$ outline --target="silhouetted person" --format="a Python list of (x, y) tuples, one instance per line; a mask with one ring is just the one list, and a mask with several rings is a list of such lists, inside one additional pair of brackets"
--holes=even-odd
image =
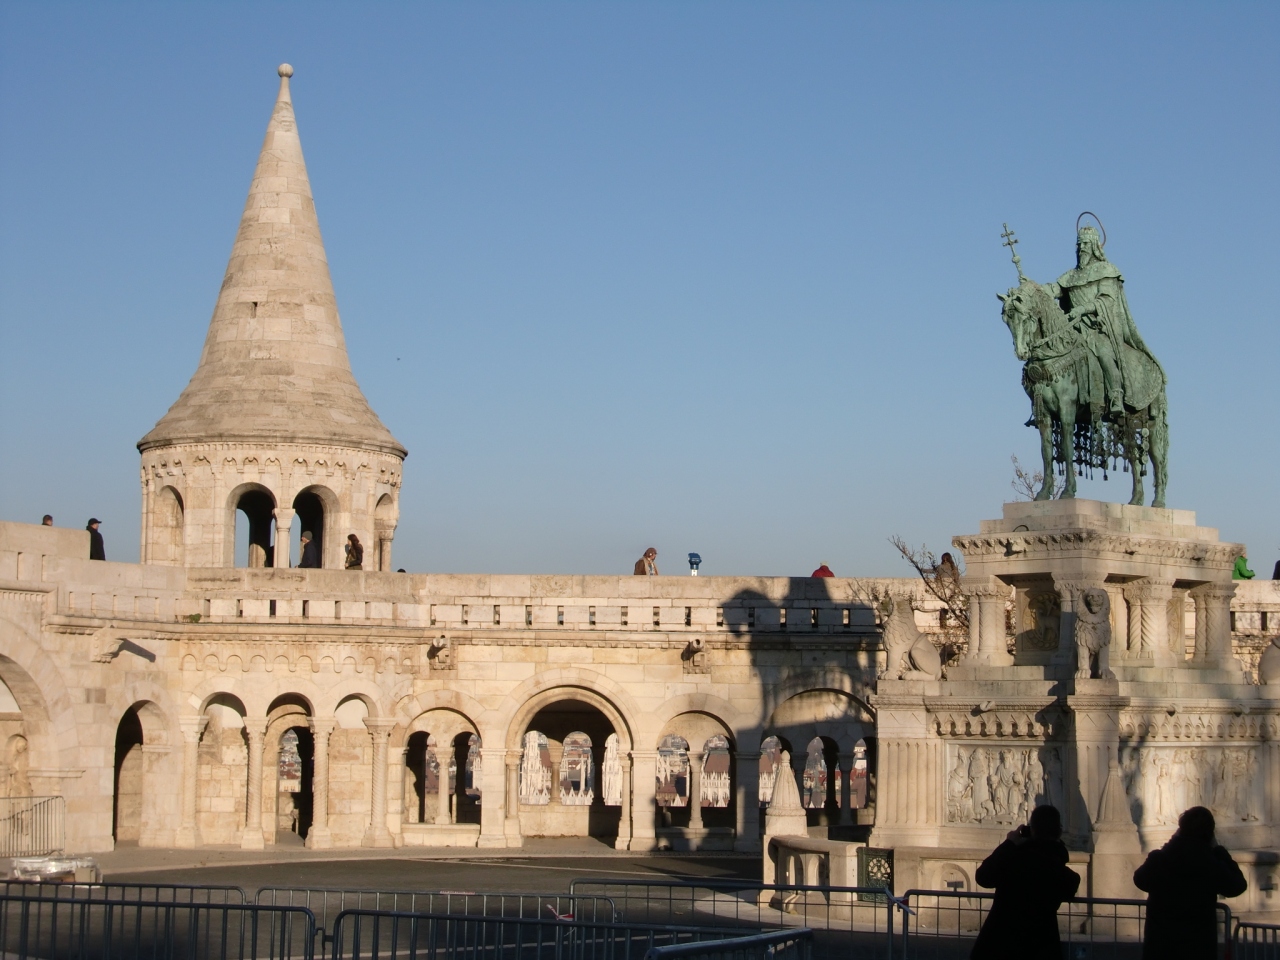
[(836, 576), (825, 561), (821, 563), (819, 567), (812, 572), (810, 576), (813, 578), (828, 578)]
[(656, 563), (657, 550), (651, 547), (646, 550), (642, 556), (636, 563), (634, 569), (634, 575), (639, 576), (653, 576), (658, 575), (658, 569)]
[(304, 531), (301, 535), (301, 556), (298, 568), (320, 568), (318, 552), (311, 533)]
[(1280, 580), (1280, 560), (1278, 560), (1275, 565), (1273, 572), (1272, 580)]
[(1133, 875), (1135, 886), (1148, 893), (1143, 953), (1144, 960), (1209, 960), (1217, 956), (1217, 896), (1236, 897), (1247, 891), (1247, 880), (1227, 850), (1216, 842), (1214, 817), (1208, 809), (1198, 806), (1188, 809), (1179, 817), (1177, 832), (1163, 847), (1150, 853), (1144, 863)]
[(362, 570), (363, 547), (356, 534), (353, 533), (348, 535), (348, 542), (345, 546), (345, 569), (352, 570)]
[(935, 570), (937, 576), (955, 579), (959, 579), (959, 573), (958, 568), (952, 556), (949, 552), (944, 552)]
[(102, 561), (106, 561), (105, 552), (104, 540), (98, 528), (101, 521), (96, 518), (91, 518), (86, 525), (86, 529), (90, 534), (90, 550), (89, 559)]
[(1059, 811), (1051, 806), (1039, 806), (1031, 813), (1029, 825), (1016, 828), (981, 864), (975, 874), (977, 885), (995, 889), (994, 901), (971, 952), (971, 960), (1060, 960), (1061, 952), (1056, 912), (1061, 903), (1075, 894), (1080, 881), (1080, 876), (1068, 867), (1068, 852), (1061, 840), (1062, 826)]
[[(45, 514), (42, 519), (42, 525), (47, 526), (53, 526), (53, 519), (51, 515)], [(1277, 565), (1280, 567), (1280, 564)]]

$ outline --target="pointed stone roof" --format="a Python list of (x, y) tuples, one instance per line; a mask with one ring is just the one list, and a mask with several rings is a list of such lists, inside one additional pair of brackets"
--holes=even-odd
[(286, 63), (279, 68), (280, 87), (197, 370), (176, 402), (138, 445), (140, 451), (173, 443), (214, 441), (330, 443), (380, 451), (404, 457), (407, 452), (372, 411), (351, 371), (288, 87), (293, 68)]

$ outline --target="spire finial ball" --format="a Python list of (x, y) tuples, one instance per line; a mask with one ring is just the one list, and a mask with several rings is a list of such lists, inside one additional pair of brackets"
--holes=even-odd
[(292, 66), (287, 63), (283, 63), (278, 68), (278, 75), (283, 78), (288, 78), (292, 76), (294, 71)]

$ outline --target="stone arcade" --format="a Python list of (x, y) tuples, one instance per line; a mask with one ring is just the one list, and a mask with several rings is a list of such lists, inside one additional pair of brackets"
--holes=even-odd
[[(767, 874), (853, 882), (851, 842), (895, 850), (896, 886), (971, 885), (973, 865), (1034, 803), (1052, 801), (1065, 811), (1076, 858), (1094, 893), (1122, 893), (1129, 862), (1168, 835), (1178, 809), (1197, 801), (1214, 807), (1226, 841), (1252, 864), (1251, 908), (1270, 907), (1270, 857), (1280, 826), (1280, 703), (1248, 680), (1280, 610), (1273, 583), (1248, 584), (1234, 599), (1230, 568), (1238, 551), (1184, 512), (1076, 501), (1005, 505), (1005, 517), (953, 542), (966, 561), (972, 627), (968, 654), (941, 679), (910, 668), (889, 680), (872, 597), (914, 605), (917, 627), (935, 633), (941, 620), (914, 580), (396, 574), (391, 561), (405, 451), (369, 408), (350, 370), (290, 98), (287, 65), (198, 368), (177, 402), (142, 440), (142, 564), (88, 561), (87, 532), (0, 522), (0, 788), (6, 796), (64, 797), (67, 850), (92, 853), (130, 842), (150, 846), (520, 846), (526, 836), (599, 836), (620, 849), (732, 849), (764, 852)], [(290, 541), (304, 528), (317, 538), (322, 569), (294, 569)], [(354, 531), (367, 546), (363, 571), (342, 570), (342, 541)], [(246, 555), (236, 556), (236, 518), (249, 529)]]

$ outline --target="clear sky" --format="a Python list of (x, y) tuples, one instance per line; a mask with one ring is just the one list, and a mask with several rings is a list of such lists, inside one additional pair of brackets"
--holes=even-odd
[[(806, 574), (824, 559), (841, 575), (906, 575), (887, 537), (943, 547), (1011, 499), (1011, 454), (1031, 465), (1039, 454), (1017, 361), (995, 297), (1017, 279), (999, 237), (1005, 220), (1018, 232), (1026, 272), (1045, 282), (1072, 266), (1075, 217), (1086, 208), (1101, 215), (1140, 330), (1168, 371), (1172, 442), (1169, 502), (1246, 545), (1264, 577), (1280, 555), (1277, 284), (1280, 259), (1280, 4), (515, 3), (511, 4), (8, 3), (0, 18), (0, 518), (78, 526), (100, 516), (110, 559), (137, 559), (140, 502), (136, 442), (170, 406), (194, 370), (276, 91), (278, 62), (294, 64), (293, 97), (354, 371), (373, 407), (408, 450), (395, 563), (411, 570), (625, 573), (650, 544), (665, 572), (685, 571), (684, 554), (700, 551), (708, 574)], [(1127, 501), (1125, 475), (1082, 483), (1081, 496)]]

